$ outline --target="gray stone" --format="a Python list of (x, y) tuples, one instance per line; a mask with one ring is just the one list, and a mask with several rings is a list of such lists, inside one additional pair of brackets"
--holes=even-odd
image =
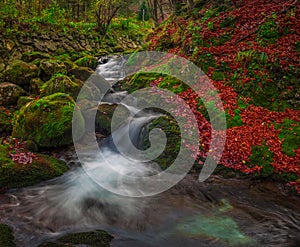
[(13, 106), (17, 105), (17, 102), (19, 98), (20, 97), (28, 94), (20, 87), (19, 86), (12, 83), (7, 82), (3, 82), (5, 83), (0, 84), (0, 105), (7, 106)]

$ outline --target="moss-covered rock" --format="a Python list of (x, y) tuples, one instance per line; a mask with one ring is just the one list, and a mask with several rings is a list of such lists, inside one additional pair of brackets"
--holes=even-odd
[(68, 74), (70, 75), (74, 75), (75, 77), (76, 78), (82, 81), (86, 81), (94, 72), (93, 70), (87, 67), (76, 67), (72, 69), (71, 69)]
[(48, 76), (53, 76), (51, 75), (62, 73), (66, 74), (67, 70), (67, 68), (65, 64), (60, 62), (60, 61), (48, 59), (42, 59), (40, 63), (40, 68), (42, 72)]
[(77, 79), (75, 79), (71, 80), (71, 78), (65, 75), (53, 75), (51, 79), (42, 85), (41, 90), (41, 97), (46, 96), (54, 94), (59, 92), (68, 94), (74, 98), (74, 100), (77, 96), (83, 84), (83, 82)]
[(109, 247), (111, 242), (114, 237), (102, 230), (95, 230), (97, 231), (85, 232), (69, 234), (51, 242), (46, 242), (38, 246), (39, 247), (73, 247), (81, 245), (83, 246), (98, 247)]
[(13, 232), (9, 226), (2, 224), (0, 224), (0, 246), (7, 247), (14, 247), (17, 245), (14, 242), (14, 237)]
[(95, 70), (98, 64), (98, 59), (92, 56), (88, 55), (83, 57), (75, 61), (75, 64), (81, 67), (88, 67), (94, 70)]
[[(36, 157), (31, 164), (22, 165), (17, 163), (12, 160), (9, 154), (10, 150), (10, 145), (0, 145), (0, 188), (5, 189), (15, 188), (33, 185), (41, 181), (50, 179), (61, 175), (69, 169), (65, 163), (50, 156), (45, 155), (41, 154), (36, 154), (35, 153)], [(6, 245), (0, 245), (1, 247)]]
[[(39, 147), (57, 147), (72, 144), (72, 122), (74, 107), (77, 107), (72, 97), (66, 94), (61, 93), (57, 93), (52, 95), (35, 100), (22, 107), (19, 112), (14, 123), (13, 132), (13, 136), (25, 140), (32, 140), (36, 142)], [(76, 111), (78, 113), (75, 117), (78, 125), (74, 133), (78, 133), (78, 139), (80, 139), (84, 133), (85, 125), (84, 120), (80, 112)]]
[(12, 83), (6, 82), (0, 84), (0, 105), (7, 106), (15, 106), (20, 96), (23, 96), (27, 94), (21, 87)]
[(30, 64), (20, 60), (16, 60), (14, 61), (8, 65), (4, 73), (4, 79), (9, 82), (19, 85), (29, 84), (30, 80), (37, 77), (39, 73), (39, 68), (34, 64)]
[[(150, 123), (149, 130), (150, 131), (155, 128), (160, 129), (166, 134), (167, 140), (166, 146), (163, 152), (159, 157), (154, 160), (162, 169), (166, 169), (171, 165), (172, 165), (178, 154), (180, 149), (181, 141), (180, 134), (180, 130), (178, 125), (176, 121), (170, 116), (162, 116), (155, 120)], [(145, 148), (149, 148), (150, 143), (149, 142), (148, 137), (146, 137), (144, 142), (145, 144)]]

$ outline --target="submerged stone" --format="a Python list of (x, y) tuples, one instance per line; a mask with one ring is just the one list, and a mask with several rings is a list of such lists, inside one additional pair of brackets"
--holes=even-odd
[(240, 230), (236, 222), (231, 218), (227, 216), (215, 215), (207, 216), (203, 215), (199, 215), (187, 219), (181, 222), (177, 226), (177, 231), (181, 234), (187, 235), (193, 237), (202, 237), (211, 238), (223, 244), (231, 246), (239, 246), (251, 243), (251, 239), (243, 234)]

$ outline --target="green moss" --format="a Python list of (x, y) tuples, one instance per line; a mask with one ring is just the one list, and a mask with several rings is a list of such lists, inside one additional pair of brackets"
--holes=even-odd
[(69, 246), (73, 247), (81, 245), (93, 247), (109, 247), (113, 237), (106, 232), (101, 230), (97, 230), (95, 231), (87, 232), (75, 233), (64, 236), (56, 240), (51, 242), (47, 242), (40, 245), (37, 247), (65, 247)]
[(242, 126), (243, 124), (240, 114), (241, 113), (240, 109), (235, 109), (234, 111), (235, 115), (233, 116), (232, 116), (227, 113), (226, 114), (227, 128), (231, 128), (237, 126)]
[[(160, 165), (161, 169), (166, 169), (171, 165), (172, 165), (177, 156), (178, 153), (180, 149), (181, 141), (180, 133), (180, 129), (178, 125), (174, 119), (170, 116), (163, 116), (151, 122), (150, 126), (149, 127), (149, 131), (150, 131), (155, 128), (161, 129), (166, 135), (167, 139), (167, 143), (165, 149), (161, 155), (153, 161)], [(145, 145), (145, 149), (149, 148), (150, 143), (148, 137), (146, 136), (144, 141)]]
[(159, 83), (158, 87), (164, 89), (166, 89), (176, 94), (182, 93), (188, 89), (188, 86), (183, 82), (173, 77), (169, 76), (164, 76), (162, 81)]
[(57, 74), (67, 74), (67, 71), (73, 67), (72, 62), (70, 61), (62, 61), (58, 59), (54, 58), (50, 59), (45, 59), (41, 60), (40, 64), (40, 68), (43, 73), (47, 76), (51, 76)]
[(77, 60), (75, 62), (76, 65), (82, 67), (88, 67), (94, 70), (95, 70), (98, 65), (98, 59), (93, 56), (91, 56), (87, 55), (89, 56), (85, 56), (81, 58), (80, 58)]
[(14, 247), (17, 245), (14, 242), (14, 236), (12, 231), (11, 228), (6, 225), (2, 224), (0, 224), (0, 246), (7, 247)]
[(265, 144), (260, 145), (262, 146), (253, 146), (252, 149), (252, 155), (250, 156), (248, 166), (250, 167), (257, 166), (262, 167), (261, 171), (258, 173), (254, 174), (254, 177), (270, 177), (274, 172), (274, 168), (271, 163), (273, 162), (273, 154)]
[(299, 149), (300, 143), (300, 126), (298, 122), (293, 121), (289, 119), (284, 119), (282, 123), (280, 124), (275, 124), (275, 128), (280, 130), (280, 134), (277, 136), (283, 141), (282, 146), (282, 152), (289, 156), (295, 156), (295, 150)]
[(225, 79), (225, 74), (223, 72), (219, 71), (214, 71), (212, 75), (212, 78), (210, 79), (217, 81), (221, 81)]
[(61, 175), (69, 169), (65, 163), (50, 156), (45, 155), (41, 154), (36, 154), (37, 158), (29, 165), (23, 165), (16, 163), (12, 161), (9, 155), (9, 145), (0, 145), (0, 188), (8, 189), (33, 185), (41, 181), (50, 179)]
[(227, 27), (235, 27), (235, 25), (236, 17), (232, 16), (230, 16), (226, 18), (220, 23), (220, 27), (222, 28)]
[(202, 53), (198, 56), (199, 55), (195, 55), (193, 59), (197, 66), (198, 65), (204, 73), (207, 73), (209, 68), (211, 67), (212, 68), (216, 67), (216, 61), (213, 56), (212, 54), (208, 53)]
[(273, 17), (264, 23), (260, 26), (257, 32), (258, 40), (262, 45), (275, 44), (278, 38), (280, 37), (279, 32), (279, 27), (275, 20), (277, 16), (273, 16)]
[[(16, 119), (13, 130), (13, 136), (25, 140), (33, 140), (41, 147), (57, 147), (67, 145), (72, 143), (72, 122), (75, 103), (73, 99), (68, 95), (61, 93), (57, 93), (52, 95), (30, 102), (21, 108)], [(78, 138), (82, 137), (84, 129), (84, 120), (80, 112), (76, 112), (79, 113), (75, 116), (78, 124), (77, 129), (75, 133), (78, 133)]]

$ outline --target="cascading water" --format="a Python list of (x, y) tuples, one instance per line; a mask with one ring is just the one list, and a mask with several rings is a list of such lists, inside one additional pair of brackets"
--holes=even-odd
[[(275, 246), (291, 246), (300, 230), (299, 222), (300, 218), (299, 198), (287, 197), (279, 191), (277, 186), (272, 183), (265, 183), (251, 187), (251, 180), (223, 179), (213, 175), (206, 183), (200, 183), (190, 175), (172, 189), (156, 196), (145, 198), (130, 198), (116, 195), (103, 189), (91, 179), (78, 163), (76, 157), (73, 153), (68, 159), (74, 163), (70, 171), (63, 176), (40, 184), (35, 186), (11, 191), (1, 197), (0, 212), (1, 222), (9, 225), (14, 229), (17, 246), (35, 246), (47, 239), (55, 238), (66, 233), (90, 229), (105, 229), (116, 237), (111, 246), (135, 247), (152, 246)], [(120, 126), (114, 133), (114, 140), (124, 150), (117, 150), (114, 143), (110, 137), (100, 143), (103, 155), (99, 155), (92, 152), (86, 153), (84, 161), (93, 172), (101, 179), (108, 181), (123, 190), (130, 196), (130, 190), (123, 184), (121, 179), (110, 174), (110, 170), (105, 170), (104, 162), (108, 161), (121, 175), (129, 175), (133, 177), (148, 176), (158, 173), (161, 169), (154, 163), (148, 162), (144, 163), (126, 158), (118, 152), (126, 152), (131, 145), (122, 137), (130, 122), (131, 140), (138, 148), (144, 135), (145, 126), (153, 119), (160, 115), (149, 112), (142, 112), (133, 105), (125, 105), (132, 117), (130, 121)], [(121, 71), (124, 60), (120, 57), (108, 57), (106, 63), (99, 66), (97, 71), (111, 82), (123, 78)], [(119, 103), (126, 96), (125, 92), (108, 94), (103, 100), (111, 104)]]

